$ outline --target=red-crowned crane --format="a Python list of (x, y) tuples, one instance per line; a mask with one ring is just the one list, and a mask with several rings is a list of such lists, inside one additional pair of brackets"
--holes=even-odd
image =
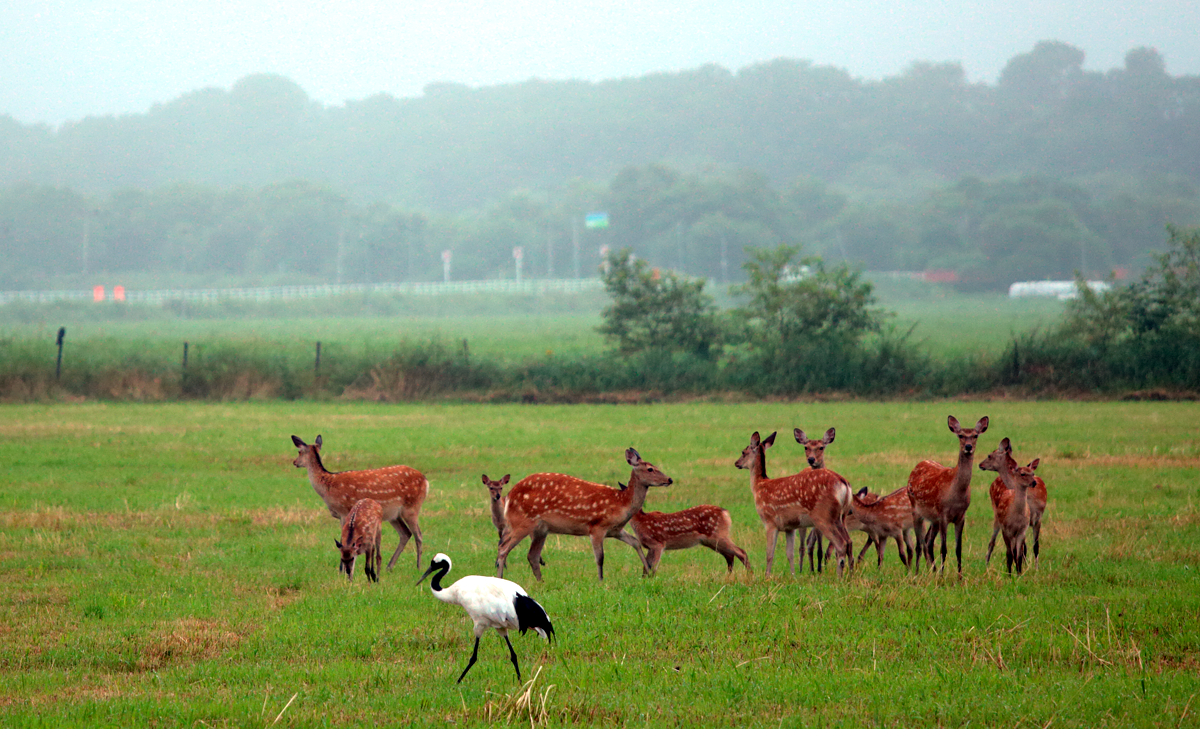
[(508, 630), (519, 630), (522, 635), (531, 628), (551, 642), (554, 635), (554, 629), (544, 609), (516, 583), (500, 578), (472, 575), (465, 576), (447, 587), (441, 586), (441, 581), (450, 571), (452, 564), (448, 555), (437, 553), (417, 584), (433, 573), (431, 587), (434, 596), (443, 602), (460, 605), (473, 620), (475, 640), (473, 652), (468, 663), (456, 683), (460, 683), (476, 661), (481, 636), (489, 628), (495, 629), (506, 641), (519, 683), (521, 679), (518, 660), (508, 635)]

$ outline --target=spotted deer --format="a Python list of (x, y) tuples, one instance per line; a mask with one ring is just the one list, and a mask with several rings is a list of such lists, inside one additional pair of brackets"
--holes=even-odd
[(907, 487), (903, 487), (883, 496), (868, 493), (868, 488), (864, 487), (853, 496), (852, 510), (845, 520), (846, 529), (866, 532), (868, 539), (856, 561), (861, 562), (867, 549), (874, 544), (877, 552), (877, 566), (882, 567), (884, 549), (889, 539), (895, 539), (901, 563), (908, 569), (912, 565), (913, 547), (909, 540), (909, 534), (913, 529), (912, 507), (907, 495)]
[(811, 469), (789, 476), (771, 479), (766, 474), (765, 451), (774, 443), (775, 433), (762, 440), (757, 431), (752, 434), (750, 442), (734, 465), (738, 468), (750, 471), (752, 491), (756, 508), (766, 532), (766, 574), (770, 575), (778, 533), (784, 531), (790, 571), (794, 574), (794, 533), (800, 527), (816, 527), (831, 544), (838, 556), (838, 574), (842, 574), (849, 561), (852, 568), (851, 540), (842, 520), (851, 500), (850, 487), (844, 478), (828, 469)]
[[(959, 574), (961, 574), (961, 553), (965, 515), (970, 503), (970, 482), (977, 439), (988, 427), (989, 417), (983, 416), (973, 429), (964, 429), (952, 414), (947, 421), (949, 429), (959, 438), (959, 455), (956, 467), (950, 468), (931, 460), (923, 460), (913, 469), (908, 478), (908, 494), (912, 508), (917, 543), (916, 566), (918, 572), (922, 553), (927, 557), (930, 567), (934, 569), (934, 540), (940, 533), (941, 539), (941, 568), (945, 568), (948, 526), (954, 523), (956, 534), (956, 556)], [(924, 533), (926, 521), (931, 525), (929, 534)]]
[[(824, 456), (826, 447), (834, 442), (836, 434), (835, 428), (831, 427), (825, 433), (822, 439), (808, 439), (804, 431), (799, 428), (794, 428), (794, 437), (799, 444), (804, 447), (809, 468), (820, 469), (825, 467)], [(822, 562), (825, 552), (820, 531), (814, 529), (812, 533), (806, 537), (807, 528), (801, 527), (799, 531), (801, 545), (806, 547), (811, 571), (822, 572)], [(803, 569), (803, 557), (800, 564)]]
[(322, 445), (322, 438), (319, 434), (311, 446), (293, 434), (292, 441), (299, 451), (293, 466), (306, 469), (311, 485), (327, 506), (333, 517), (344, 520), (356, 502), (365, 498), (375, 499), (382, 507), (382, 520), (391, 524), (399, 535), (399, 543), (388, 564), (390, 571), (411, 537), (415, 543), (417, 567), (421, 567), (422, 535), (418, 521), (421, 508), (428, 492), (428, 480), (418, 471), (408, 466), (400, 465), (368, 470), (333, 472), (327, 471), (322, 464), (319, 451)]
[(732, 573), (735, 558), (741, 561), (748, 572), (752, 571), (749, 565), (746, 552), (731, 541), (729, 536), (732, 524), (729, 511), (714, 505), (701, 505), (673, 513), (638, 511), (631, 519), (629, 523), (643, 548), (647, 550), (647, 562), (651, 572), (655, 573), (664, 550), (685, 549), (700, 545), (710, 548), (726, 559), (728, 572)]
[[(506, 474), (498, 481), (491, 481), (486, 474), (482, 474), (482, 481), (489, 491), (489, 498), (492, 522), (498, 532), (498, 544), (502, 543), (507, 527), (504, 515), (504, 509), (507, 500), (503, 494), (503, 487), (509, 483), (510, 474)], [(540, 564), (544, 567), (545, 561), (539, 557)]]
[(502, 577), (509, 552), (526, 537), (533, 537), (527, 558), (536, 579), (541, 581), (540, 558), (547, 535), (551, 533), (578, 536), (588, 536), (591, 540), (599, 578), (603, 580), (603, 539), (614, 538), (633, 546), (643, 566), (643, 573), (649, 575), (650, 569), (638, 540), (623, 529), (635, 513), (642, 509), (648, 488), (668, 486), (674, 482), (652, 464), (643, 460), (635, 449), (629, 447), (626, 451), (626, 460), (632, 468), (628, 486), (617, 489), (559, 473), (538, 473), (525, 477), (512, 488), (507, 496), (504, 515), (508, 530), (498, 549), (496, 564), (498, 577)]
[(994, 471), (1000, 474), (993, 482), (989, 491), (994, 516), (993, 531), (984, 564), (990, 561), (998, 533), (1003, 533), (1006, 547), (1006, 563), (1010, 574), (1015, 560), (1019, 574), (1025, 563), (1027, 545), (1026, 530), (1033, 531), (1035, 562), (1037, 557), (1041, 517), (1046, 507), (1047, 495), (1044, 481), (1034, 473), (1040, 463), (1040, 459), (1036, 459), (1027, 466), (1021, 468), (1012, 457), (1011, 442), (1005, 437), (998, 447), (978, 465), (981, 470)]
[(365, 573), (369, 581), (379, 582), (378, 572), (382, 562), (381, 545), (381, 536), (382, 506), (374, 499), (360, 499), (352, 508), (342, 523), (341, 539), (334, 539), (336, 547), (341, 551), (340, 569), (352, 582), (356, 557), (361, 554), (366, 556)]

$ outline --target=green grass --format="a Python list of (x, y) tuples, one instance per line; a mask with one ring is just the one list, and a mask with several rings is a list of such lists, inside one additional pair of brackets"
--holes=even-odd
[[(422, 515), (427, 557), (444, 550), (456, 560), (452, 575), (491, 574), (496, 542), (480, 477), (557, 470), (612, 484), (629, 476), (621, 452), (631, 444), (678, 482), (648, 496), (653, 510), (717, 502), (733, 512), (734, 540), (749, 551), (755, 573), (725, 576), (723, 559), (704, 548), (665, 554), (657, 578), (642, 579), (633, 550), (613, 540), (606, 547), (606, 582), (599, 584), (585, 539), (550, 537), (544, 583), (534, 583), (519, 546), (507, 572), (548, 609), (560, 636), (553, 648), (533, 637), (513, 638), (533, 699), (532, 724), (731, 726), (1195, 726), (1200, 688), (1200, 406), (1186, 403), (938, 403), (540, 406), (317, 404), (25, 405), (0, 407), (0, 460), (8, 466), (0, 493), (0, 715), (5, 726), (270, 726), (313, 726), (532, 723), (499, 638), (485, 635), (478, 663), (460, 687), (453, 684), (471, 651), (470, 623), (460, 610), (432, 599), (410, 547), (378, 586), (339, 578), (332, 541), (338, 528), (292, 461), (289, 435), (324, 436), (326, 465), (337, 470), (408, 462), (428, 475), (432, 487)], [(754, 429), (780, 432), (767, 464), (772, 476), (800, 468), (802, 453), (789, 430), (839, 428), (826, 460), (854, 483), (882, 492), (900, 486), (917, 459), (952, 460), (957, 443), (944, 424), (948, 412), (965, 421), (991, 416), (981, 448), (1009, 435), (1023, 461), (1040, 455), (1050, 494), (1040, 567), (1017, 579), (982, 564), (991, 518), (978, 475), (966, 531), (964, 577), (906, 576), (890, 549), (882, 571), (870, 565), (845, 578), (786, 574), (780, 549), (773, 578), (762, 576), (763, 539), (744, 473), (731, 466)]]

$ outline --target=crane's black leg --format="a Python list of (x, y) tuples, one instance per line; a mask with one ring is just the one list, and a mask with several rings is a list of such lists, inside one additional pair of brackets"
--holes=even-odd
[(514, 666), (519, 684), (521, 680), (521, 677), (517, 657), (507, 633), (502, 634), (510, 652), (510, 659)]
[(473, 652), (467, 665), (458, 679), (456, 683), (461, 683), (466, 674), (475, 663), (477, 659), (477, 654), (480, 640), (479, 636), (476, 636)]

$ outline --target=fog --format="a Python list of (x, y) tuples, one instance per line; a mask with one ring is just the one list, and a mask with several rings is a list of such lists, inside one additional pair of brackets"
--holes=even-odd
[(382, 93), (400, 97), (416, 96), (433, 81), (488, 86), (536, 78), (598, 80), (674, 71), (712, 63), (733, 69), (778, 57), (800, 58), (839, 67), (860, 78), (880, 78), (901, 72), (915, 60), (961, 62), (971, 81), (993, 81), (1007, 60), (1044, 39), (1060, 39), (1087, 52), (1086, 69), (1114, 68), (1131, 47), (1156, 47), (1172, 75), (1200, 73), (1200, 44), (1195, 43), (1200, 4), (1160, 0), (1139, 3), (1105, 2), (897, 2), (893, 0), (847, 0), (672, 3), (655, 0), (562, 3), (538, 0), (498, 3), (454, 0), (425, 4), (416, 3), (219, 0), (195, 5), (132, 0), (83, 2), (18, 0), (8, 4), (0, 31), (0, 112), (23, 122), (59, 123), (94, 115), (138, 113), (200, 87), (227, 87), (250, 73), (276, 73), (292, 79), (318, 101), (333, 105)]

